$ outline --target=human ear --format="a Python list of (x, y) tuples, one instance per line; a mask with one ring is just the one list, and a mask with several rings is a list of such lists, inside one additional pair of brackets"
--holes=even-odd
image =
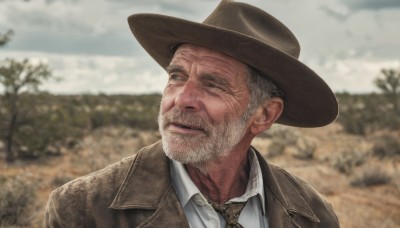
[(284, 106), (282, 98), (274, 97), (265, 102), (265, 103), (258, 108), (255, 115), (252, 123), (250, 127), (250, 131), (255, 135), (261, 134), (261, 133), (270, 128), (275, 121), (279, 118), (283, 110), (283, 106)]

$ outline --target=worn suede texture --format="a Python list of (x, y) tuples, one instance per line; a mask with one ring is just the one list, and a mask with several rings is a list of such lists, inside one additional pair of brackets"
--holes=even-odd
[[(184, 227), (189, 227), (188, 223), (175, 191), (171, 183), (169, 160), (164, 154), (160, 141), (140, 150), (136, 155), (126, 158), (119, 162), (103, 169), (72, 181), (56, 189), (50, 196), (46, 210), (46, 227)], [(291, 175), (282, 169), (265, 161), (259, 152), (255, 150), (261, 165), (265, 190), (268, 222), (270, 228), (309, 227), (333, 228), (339, 226), (338, 220), (331, 206), (306, 182)]]

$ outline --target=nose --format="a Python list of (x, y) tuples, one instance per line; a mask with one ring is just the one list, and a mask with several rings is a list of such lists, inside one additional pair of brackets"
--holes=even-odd
[(201, 90), (197, 84), (196, 86), (197, 83), (190, 80), (189, 79), (180, 89), (180, 90), (175, 99), (175, 105), (182, 110), (184, 110), (189, 111), (187, 110), (195, 111), (199, 111), (200, 109), (200, 100)]

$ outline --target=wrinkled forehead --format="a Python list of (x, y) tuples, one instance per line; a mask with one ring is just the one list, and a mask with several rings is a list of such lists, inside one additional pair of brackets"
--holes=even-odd
[(230, 56), (220, 52), (194, 44), (181, 44), (177, 49), (171, 62), (170, 65), (179, 64), (190, 64), (195, 62), (205, 67), (217, 69), (224, 71), (228, 74), (237, 75), (247, 74), (248, 70), (248, 66), (242, 62)]

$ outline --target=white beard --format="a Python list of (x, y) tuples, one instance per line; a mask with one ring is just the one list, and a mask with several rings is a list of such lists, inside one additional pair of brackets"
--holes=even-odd
[[(242, 117), (236, 120), (229, 120), (226, 116), (223, 122), (214, 124), (197, 114), (192, 112), (183, 112), (175, 108), (166, 113), (162, 114), (160, 109), (158, 120), (159, 128), (162, 138), (162, 143), (165, 153), (169, 158), (180, 162), (184, 164), (190, 164), (197, 167), (200, 167), (208, 161), (214, 160), (224, 156), (240, 142), (246, 131), (246, 119)], [(169, 124), (175, 121), (186, 125), (195, 126), (204, 130), (204, 134), (199, 134), (195, 136), (171, 133), (165, 128), (168, 128)]]

